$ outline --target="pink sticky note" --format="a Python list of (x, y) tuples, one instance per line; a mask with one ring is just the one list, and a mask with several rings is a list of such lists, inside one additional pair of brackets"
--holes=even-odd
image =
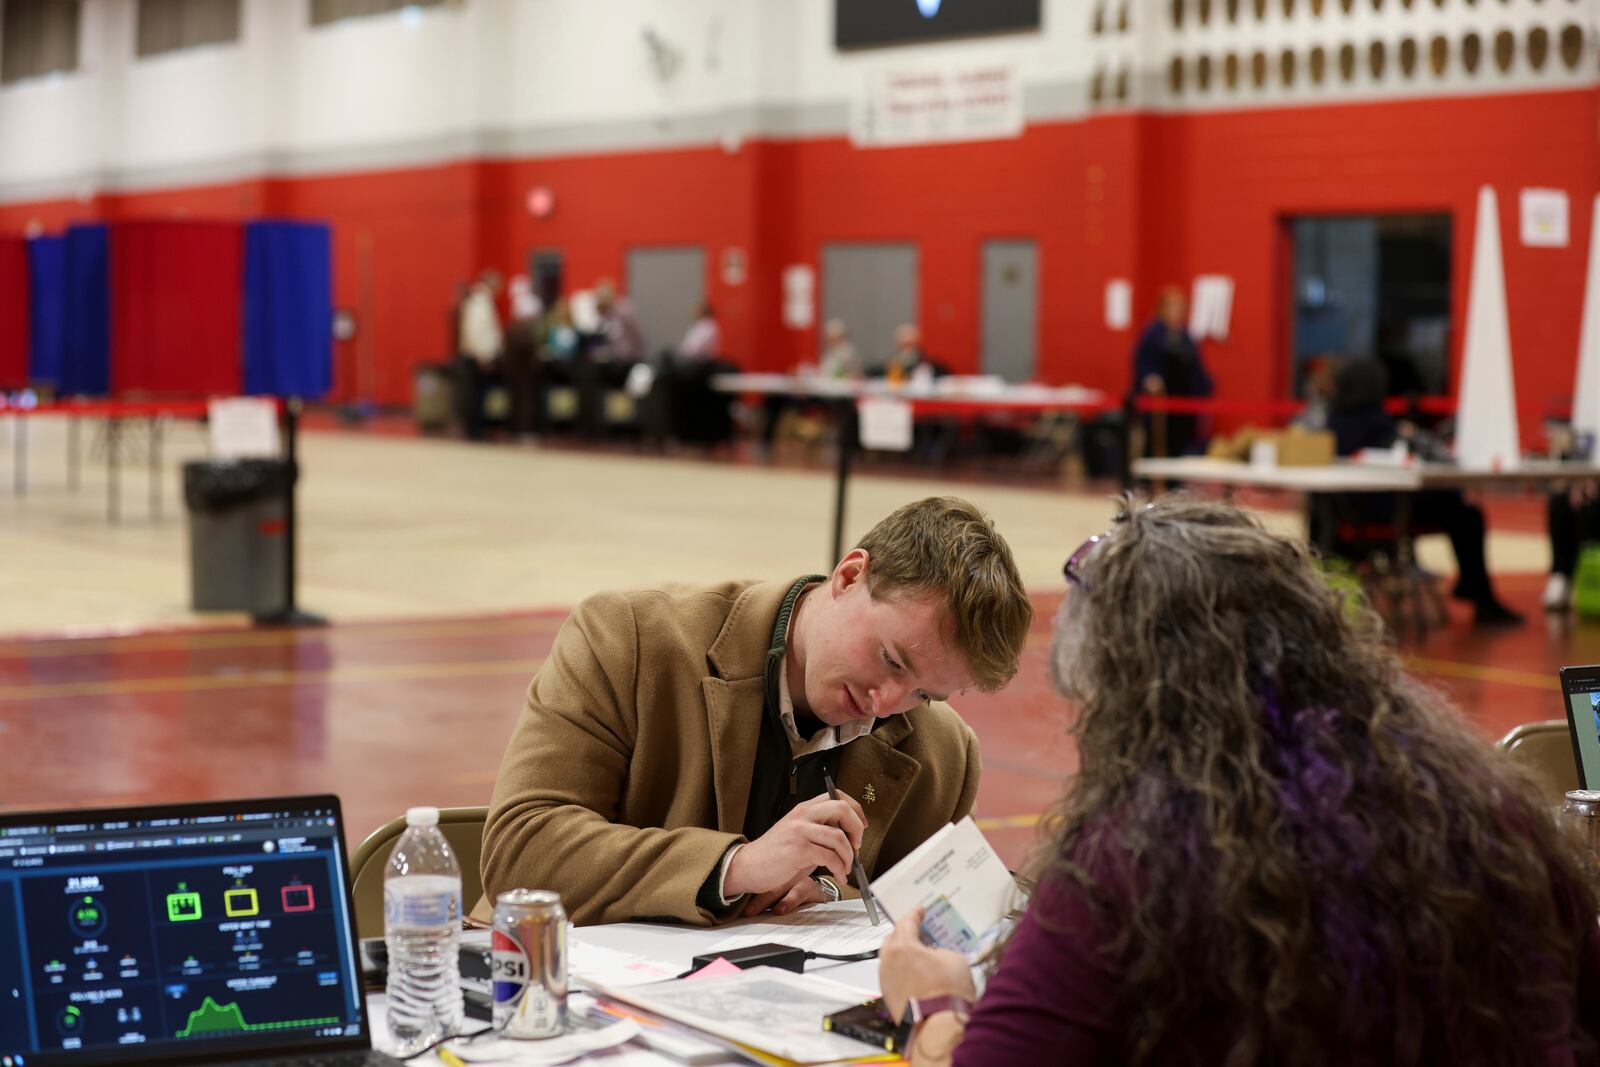
[(720, 956), (688, 977), (692, 979), (718, 977), (738, 973), (740, 968)]

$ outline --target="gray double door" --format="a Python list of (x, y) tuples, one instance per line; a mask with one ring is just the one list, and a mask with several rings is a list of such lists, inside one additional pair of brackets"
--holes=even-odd
[(634, 247), (627, 252), (625, 292), (632, 302), (645, 342), (645, 353), (653, 357), (664, 349), (676, 350), (705, 298), (705, 250), (699, 246)]
[[(826, 244), (822, 251), (822, 318), (842, 320), (865, 366), (882, 366), (893, 349), (893, 332), (898, 325), (919, 323), (918, 252), (916, 244), (893, 242), (843, 242)], [(983, 371), (1016, 383), (1032, 379), (1036, 371), (1038, 251), (1034, 240), (989, 240), (982, 245), (981, 264), (982, 317), (981, 364)], [(946, 364), (960, 364), (960, 353), (929, 352), (930, 357)]]
[(882, 366), (893, 352), (893, 332), (899, 325), (919, 323), (918, 252), (916, 244), (892, 242), (844, 242), (824, 244), (822, 251), (822, 321), (837, 319), (844, 323), (864, 368)]

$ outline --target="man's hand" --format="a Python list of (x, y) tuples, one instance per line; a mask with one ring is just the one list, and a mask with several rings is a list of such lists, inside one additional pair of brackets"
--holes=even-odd
[(770, 909), (777, 915), (787, 914), (804, 905), (827, 901), (832, 899), (816, 880), (807, 873), (798, 877), (792, 885), (754, 896), (740, 913), (742, 917), (751, 917)]
[(729, 899), (746, 894), (777, 895), (771, 898), (778, 901), (817, 867), (825, 867), (841, 885), (849, 878), (855, 849), (859, 848), (866, 825), (865, 815), (857, 801), (842, 794), (836, 801), (823, 794), (797, 805), (759, 839), (739, 848), (728, 865), (722, 892)]
[(947, 995), (958, 995), (976, 1000), (976, 992), (966, 958), (952, 950), (932, 948), (922, 943), (919, 931), (924, 912), (920, 907), (912, 910), (901, 919), (881, 947), (879, 984), (888, 1010), (896, 1021), (900, 1021), (910, 999)]

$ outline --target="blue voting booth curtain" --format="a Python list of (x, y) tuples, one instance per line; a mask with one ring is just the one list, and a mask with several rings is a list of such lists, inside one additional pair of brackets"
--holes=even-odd
[(66, 311), (65, 256), (65, 238), (61, 236), (39, 236), (28, 240), (29, 280), (29, 380), (59, 388), (64, 358)]
[(110, 307), (108, 230), (105, 224), (84, 224), (69, 227), (64, 238), (65, 316), (63, 356), (58, 385), (62, 394), (104, 396), (109, 392), (110, 366)]
[(246, 393), (317, 398), (331, 388), (332, 340), (331, 242), (329, 226), (317, 223), (265, 221), (248, 223), (245, 228), (244, 306), (243, 311), (245, 389)]

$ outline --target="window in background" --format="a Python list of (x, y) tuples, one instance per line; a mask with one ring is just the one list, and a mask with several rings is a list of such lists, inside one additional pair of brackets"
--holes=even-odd
[(60, 72), (76, 71), (79, 64), (79, 38), (80, 4), (74, 0), (6, 0), (0, 20), (0, 84), (11, 84), (24, 79)]
[(240, 0), (139, 0), (138, 6), (136, 55), (146, 57), (207, 45), (235, 42), (240, 39)]
[(312, 26), (320, 26), (349, 19), (393, 13), (410, 8), (423, 8), (445, 6), (450, 0), (311, 0), (310, 21)]

